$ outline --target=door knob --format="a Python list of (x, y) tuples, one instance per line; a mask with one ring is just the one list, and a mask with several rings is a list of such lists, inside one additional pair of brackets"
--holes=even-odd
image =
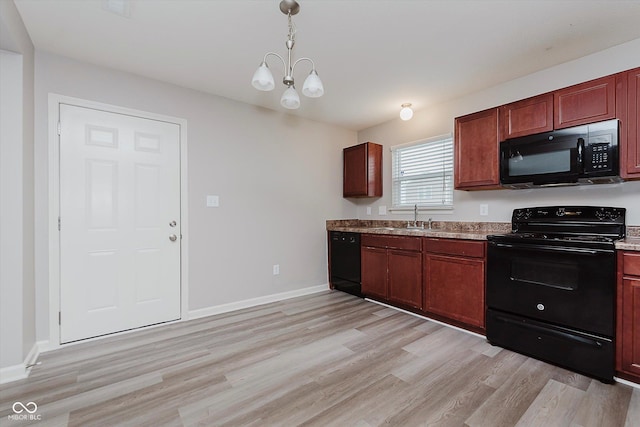
[(169, 236), (169, 240), (173, 242), (175, 242), (177, 240), (177, 236), (174, 234), (173, 234)]
[(175, 220), (173, 221), (172, 221), (169, 223), (170, 227), (176, 227), (177, 224)]

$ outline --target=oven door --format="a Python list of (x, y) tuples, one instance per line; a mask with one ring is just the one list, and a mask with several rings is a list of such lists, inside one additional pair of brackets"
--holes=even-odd
[(614, 336), (615, 271), (615, 250), (593, 249), (553, 245), (517, 243), (505, 241), (490, 241), (488, 246), (487, 279), (487, 306), (494, 309), (610, 337)]

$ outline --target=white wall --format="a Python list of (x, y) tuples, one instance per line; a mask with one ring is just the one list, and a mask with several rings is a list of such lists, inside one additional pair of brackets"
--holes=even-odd
[(0, 289), (0, 371), (3, 381), (25, 376), (24, 363), (35, 346), (35, 292), (34, 269), (34, 232), (33, 219), (34, 215), (33, 142), (34, 106), (33, 101), (34, 69), (34, 48), (13, 2), (1, 1), (0, 6), (0, 66), (0, 106), (1, 110), (0, 135)]
[[(36, 57), (36, 176), (37, 324), (38, 340), (48, 339), (48, 275), (47, 254), (48, 168), (47, 101), (49, 92), (186, 119), (188, 132), (189, 265), (189, 309), (194, 310), (327, 284), (327, 268), (325, 220), (356, 217), (356, 206), (342, 198), (342, 148), (357, 143), (355, 132), (171, 85), (37, 51)], [(219, 195), (220, 208), (205, 208), (205, 196)], [(271, 269), (274, 264), (280, 264), (280, 276), (274, 276)]]
[(0, 219), (0, 292), (0, 336), (2, 340), (0, 347), (0, 368), (19, 364), (23, 361), (22, 342), (22, 323), (12, 320), (21, 318), (23, 309), (22, 286), (23, 277), (22, 264), (22, 209), (23, 201), (22, 186), (15, 183), (21, 183), (22, 165), (22, 137), (21, 133), (22, 117), (22, 55), (0, 50)]
[[(454, 118), (460, 116), (611, 74), (640, 66), (640, 38), (601, 52), (547, 69), (432, 108), (416, 111), (413, 118), (406, 122), (397, 119), (358, 132), (358, 142), (372, 141), (384, 145), (383, 166), (384, 182), (383, 197), (375, 201), (361, 200), (358, 207), (358, 219), (384, 219), (401, 220), (412, 218), (412, 213), (390, 214), (382, 218), (377, 214), (379, 205), (391, 206), (391, 155), (389, 147), (399, 144), (453, 132)], [(432, 218), (445, 221), (478, 221), (509, 222), (512, 210), (518, 207), (542, 205), (597, 205), (627, 207), (627, 224), (640, 226), (640, 181), (609, 185), (522, 190), (466, 191), (455, 191), (454, 196), (455, 209), (451, 212), (426, 211), (419, 214), (419, 219)], [(489, 216), (479, 216), (479, 203), (489, 204)], [(366, 206), (373, 206), (371, 217), (366, 215)]]

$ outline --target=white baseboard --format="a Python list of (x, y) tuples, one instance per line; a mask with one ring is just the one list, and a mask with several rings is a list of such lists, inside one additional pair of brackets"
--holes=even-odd
[(42, 340), (36, 342), (40, 354), (57, 349), (60, 347), (53, 346), (49, 340)]
[(36, 362), (40, 354), (38, 342), (34, 344), (30, 351), (24, 360), (23, 363), (3, 368), (0, 369), (0, 384), (3, 384), (27, 378), (29, 375), (31, 368)]
[(279, 293), (256, 298), (249, 299), (236, 302), (203, 308), (189, 311), (188, 315), (188, 319), (195, 319), (242, 309), (279, 301), (329, 290), (329, 284), (327, 284), (309, 287), (287, 292)]
[(614, 376), (614, 380), (618, 383), (620, 383), (628, 386), (633, 387), (640, 390), (640, 384), (627, 380), (621, 378), (615, 377)]
[(365, 297), (365, 300), (373, 303), (405, 313), (416, 317), (436, 323), (446, 327), (454, 329), (464, 333), (472, 335), (481, 338), (486, 339), (486, 336), (452, 325), (438, 320), (434, 319), (415, 313), (384, 303), (371, 299)]

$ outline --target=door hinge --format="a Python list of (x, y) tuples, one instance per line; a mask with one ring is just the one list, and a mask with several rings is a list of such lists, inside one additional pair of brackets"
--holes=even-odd
[(61, 325), (61, 313), (59, 310), (58, 322), (59, 320), (59, 325)]
[(61, 135), (61, 123), (62, 122), (58, 121), (57, 126), (57, 134), (60, 135)]
[(58, 217), (58, 229), (60, 232), (61, 228), (61, 217)]

